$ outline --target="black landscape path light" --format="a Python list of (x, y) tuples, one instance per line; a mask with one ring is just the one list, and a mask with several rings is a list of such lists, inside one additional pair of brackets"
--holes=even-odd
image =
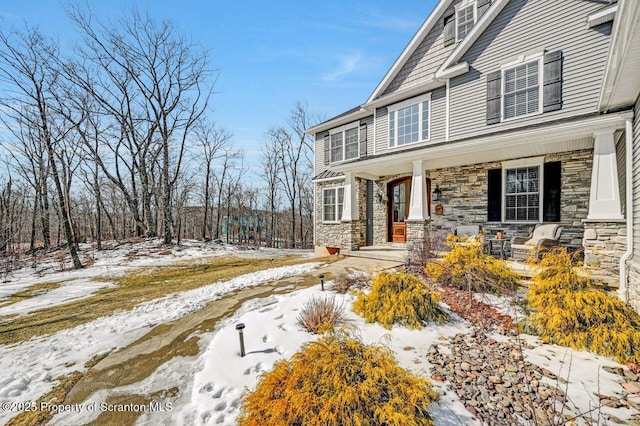
[(324, 291), (325, 291), (324, 286), (324, 274), (321, 274), (320, 273), (319, 278), (321, 282), (321, 290)]
[(243, 330), (246, 326), (242, 323), (240, 323), (235, 326), (236, 330), (238, 330), (239, 334), (240, 346), (240, 351), (241, 357), (245, 357), (245, 350), (243, 334)]

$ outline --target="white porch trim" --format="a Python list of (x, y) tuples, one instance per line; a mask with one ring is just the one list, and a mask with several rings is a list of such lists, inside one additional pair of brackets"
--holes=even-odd
[(596, 132), (594, 134), (595, 139), (591, 185), (589, 209), (587, 220), (595, 220), (602, 221), (623, 219), (620, 196), (618, 177), (618, 173), (614, 135), (614, 129), (606, 131)]
[(427, 203), (426, 184), (424, 164), (422, 160), (413, 161), (413, 170), (410, 201), (409, 214), (406, 221), (424, 221), (429, 218), (429, 214), (427, 211)]
[(350, 222), (358, 220), (357, 198), (356, 189), (355, 175), (350, 172), (345, 172), (345, 176), (343, 208), (341, 222)]

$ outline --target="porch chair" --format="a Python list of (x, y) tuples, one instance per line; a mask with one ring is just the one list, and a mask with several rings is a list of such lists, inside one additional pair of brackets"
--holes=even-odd
[(533, 255), (538, 256), (543, 252), (559, 245), (559, 241), (562, 233), (563, 228), (557, 224), (537, 224), (531, 235), (524, 237), (513, 237), (511, 244), (511, 257), (515, 260), (525, 260)]

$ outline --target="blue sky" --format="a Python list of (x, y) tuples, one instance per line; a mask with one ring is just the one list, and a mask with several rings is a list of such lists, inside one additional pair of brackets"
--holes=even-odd
[[(436, 4), (436, 0), (406, 0), (395, 2), (374, 0), (360, 1), (227, 0), (135, 1), (116, 0), (86, 1), (100, 20), (116, 18), (133, 5), (158, 19), (172, 19), (182, 31), (211, 51), (211, 65), (220, 71), (212, 104), (214, 121), (232, 133), (234, 143), (244, 149), (249, 163), (255, 161), (266, 131), (270, 127), (284, 122), (295, 101), (307, 102), (309, 111), (330, 118), (365, 101)], [(0, 25), (5, 28), (13, 26), (21, 27), (25, 21), (30, 25), (39, 27), (44, 33), (59, 37), (62, 44), (70, 45), (75, 37), (73, 28), (65, 14), (66, 1), (50, 0), (0, 0)]]

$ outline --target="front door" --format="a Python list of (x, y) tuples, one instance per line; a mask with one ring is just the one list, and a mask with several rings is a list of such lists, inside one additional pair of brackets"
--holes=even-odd
[(388, 187), (389, 192), (388, 195), (389, 227), (389, 241), (402, 243), (406, 242), (406, 218), (408, 214), (410, 192), (411, 188), (411, 177), (407, 177), (390, 183)]

